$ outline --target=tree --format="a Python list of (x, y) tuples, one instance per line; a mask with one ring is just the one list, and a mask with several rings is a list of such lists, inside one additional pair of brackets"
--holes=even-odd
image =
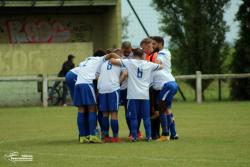
[(128, 16), (124, 16), (122, 19), (122, 38), (123, 40), (127, 40), (129, 38), (128, 33), (129, 19), (130, 15), (126, 15)]
[[(202, 71), (202, 73), (220, 73), (222, 64), (225, 59), (224, 50), (224, 46), (225, 34), (228, 29), (223, 18), (225, 7), (228, 4), (229, 0), (152, 0), (155, 7), (160, 13), (162, 17), (161, 21), (162, 25), (161, 30), (166, 33), (171, 37), (170, 42), (170, 47), (175, 50), (173, 57), (173, 66), (176, 66), (177, 71), (183, 74), (193, 74), (197, 71)], [(212, 82), (208, 80), (203, 80), (203, 92), (209, 85)], [(195, 87), (195, 81), (187, 81), (194, 90)]]
[[(240, 23), (240, 31), (239, 36), (240, 36), (235, 45), (236, 53), (235, 51), (234, 58), (232, 64), (232, 72), (235, 73), (249, 73), (250, 71), (250, 1), (248, 0), (242, 0), (243, 4), (239, 7), (239, 10), (236, 16), (236, 18)], [(231, 95), (232, 99), (237, 100), (249, 100), (250, 98), (250, 80), (249, 78), (247, 79), (238, 79), (232, 80), (231, 87)]]

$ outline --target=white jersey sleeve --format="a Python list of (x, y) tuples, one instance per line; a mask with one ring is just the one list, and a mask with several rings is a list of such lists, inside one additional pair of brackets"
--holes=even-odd
[(171, 73), (171, 55), (169, 51), (164, 49), (160, 51), (157, 56), (157, 60), (161, 61), (162, 65), (163, 65), (163, 69), (155, 72), (153, 74), (153, 79), (152, 84), (154, 89), (157, 90), (161, 90), (164, 84), (168, 82), (175, 81), (175, 79)]
[(160, 61), (161, 61), (162, 64), (165, 71), (169, 73), (171, 73), (172, 69), (171, 68), (171, 54), (169, 50), (166, 50), (164, 49), (160, 51), (159, 52), (156, 59)]
[(80, 68), (83, 64), (84, 61), (80, 62), (78, 66), (70, 70), (72, 72), (77, 75), (78, 75)]
[(106, 56), (101, 56), (103, 57), (89, 57), (83, 62), (81, 67), (80, 68), (79, 73), (78, 75), (76, 84), (87, 83), (93, 83), (93, 81), (96, 77), (96, 74), (100, 65), (106, 60)]

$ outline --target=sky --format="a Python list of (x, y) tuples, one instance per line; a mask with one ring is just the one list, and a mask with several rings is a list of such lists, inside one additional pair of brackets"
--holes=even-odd
[[(163, 36), (166, 41), (170, 40), (168, 36), (163, 34), (159, 29), (160, 25), (160, 14), (151, 6), (152, 0), (130, 0), (136, 11), (150, 35), (159, 35)], [(128, 40), (132, 42), (132, 45), (137, 46), (138, 46), (140, 42), (146, 35), (141, 27), (139, 23), (128, 4), (127, 0), (121, 0), (122, 2), (122, 17), (129, 16), (128, 36), (129, 38)], [(238, 36), (239, 27), (239, 23), (238, 22), (234, 20), (240, 4), (241, 4), (241, 0), (231, 0), (231, 1), (228, 7), (225, 12), (224, 19), (227, 23), (230, 28), (229, 32), (226, 33), (226, 40), (227, 42), (234, 43)]]

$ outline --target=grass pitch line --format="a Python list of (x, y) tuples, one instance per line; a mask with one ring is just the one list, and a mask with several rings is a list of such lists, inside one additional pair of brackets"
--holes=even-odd
[[(237, 159), (233, 160), (227, 160), (209, 159), (199, 159), (181, 158), (174, 157), (168, 158), (170, 157), (155, 158), (144, 156), (132, 156), (128, 157), (114, 156), (108, 156), (90, 155), (85, 155), (73, 154), (55, 153), (48, 153), (44, 152), (44, 153), (25, 151), (21, 151), (19, 152), (24, 152), (35, 155), (44, 155), (53, 156), (57, 156), (62, 157), (60, 156), (67, 157), (80, 157), (85, 159), (89, 158), (96, 159), (101, 159), (120, 160), (125, 160), (123, 161), (132, 160), (139, 160), (156, 161), (160, 161), (167, 162), (171, 161), (176, 162), (189, 162), (187, 163), (194, 162), (210, 162), (214, 163), (214, 162), (218, 163), (239, 164), (239, 163), (248, 164), (250, 163), (250, 161), (241, 161)], [(0, 152), (7, 153), (12, 151), (0, 151)]]

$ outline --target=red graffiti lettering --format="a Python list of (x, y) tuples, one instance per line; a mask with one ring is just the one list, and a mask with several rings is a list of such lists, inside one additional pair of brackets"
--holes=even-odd
[(8, 21), (6, 22), (8, 31), (9, 39), (10, 43), (40, 43), (61, 42), (65, 42), (69, 41), (70, 37), (70, 32), (62, 23), (58, 21), (54, 21), (50, 23), (45, 21), (30, 22), (24, 23), (23, 23), (19, 21)]

